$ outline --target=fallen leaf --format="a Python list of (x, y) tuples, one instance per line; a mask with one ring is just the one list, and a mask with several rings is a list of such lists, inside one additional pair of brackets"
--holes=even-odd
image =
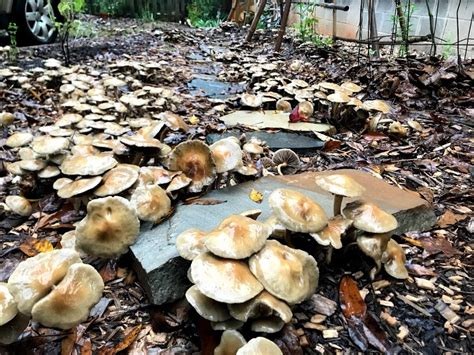
[(402, 239), (411, 244), (418, 247), (422, 247), (422, 242), (420, 242), (420, 241), (406, 236), (402, 236)]
[(92, 344), (90, 340), (91, 339), (85, 339), (82, 346), (80, 350), (80, 354), (83, 355), (92, 355)]
[(339, 288), (339, 296), (341, 307), (343, 313), (346, 318), (356, 317), (360, 318), (366, 315), (367, 308), (365, 303), (361, 296), (356, 282), (352, 278), (348, 276), (344, 276), (341, 280)]
[(46, 252), (51, 251), (54, 249), (50, 241), (46, 239), (40, 239), (40, 240), (32, 238), (28, 238), (19, 247), (22, 252), (26, 255), (31, 257), (43, 252)]
[(338, 149), (341, 147), (342, 143), (341, 141), (334, 140), (330, 140), (325, 142), (323, 149), (324, 152), (330, 152)]
[(117, 276), (116, 263), (113, 261), (109, 261), (98, 271), (101, 276), (104, 282), (105, 283), (109, 281), (114, 280)]
[(380, 132), (368, 132), (368, 133), (363, 135), (363, 139), (369, 142), (376, 141), (378, 141), (388, 139), (388, 137), (384, 134)]
[(199, 123), (200, 122), (199, 118), (198, 118), (194, 115), (193, 115), (189, 118), (189, 122), (193, 125), (195, 125)]
[(122, 341), (113, 348), (114, 353), (125, 350), (126, 349), (135, 341), (142, 327), (142, 325), (137, 325), (131, 329)]
[(263, 194), (260, 192), (254, 189), (252, 189), (249, 195), (249, 198), (253, 201), (257, 203), (261, 203), (263, 200)]
[(406, 264), (407, 269), (411, 272), (410, 273), (414, 274), (418, 276), (435, 276), (437, 275), (434, 269), (425, 267), (425, 266), (420, 265), (416, 264), (413, 264), (409, 263), (411, 264)]
[(450, 242), (446, 238), (440, 237), (421, 237), (420, 240), (425, 251), (428, 255), (432, 255), (441, 252), (445, 254), (446, 256), (450, 257), (461, 254), (461, 252), (454, 248)]
[(463, 215), (454, 213), (450, 210), (448, 210), (441, 216), (440, 216), (437, 222), (437, 225), (442, 228), (445, 228), (456, 223), (465, 219), (469, 216), (467, 215)]

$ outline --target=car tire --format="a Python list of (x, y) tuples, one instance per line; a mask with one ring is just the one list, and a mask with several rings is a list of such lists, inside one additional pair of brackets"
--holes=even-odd
[[(23, 45), (40, 44), (46, 44), (54, 42), (57, 36), (57, 30), (54, 22), (61, 20), (57, 7), (59, 1), (49, 0), (17, 0), (14, 16), (14, 19), (18, 27), (17, 38), (18, 43)], [(51, 9), (57, 19), (51, 18)]]

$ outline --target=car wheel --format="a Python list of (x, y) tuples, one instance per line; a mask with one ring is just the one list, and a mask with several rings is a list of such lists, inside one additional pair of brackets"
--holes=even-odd
[(55, 24), (55, 19), (58, 15), (57, 7), (57, 3), (50, 0), (18, 0), (16, 8), (15, 18), (18, 28), (17, 41), (22, 44), (41, 44), (52, 43), (56, 39), (57, 31)]

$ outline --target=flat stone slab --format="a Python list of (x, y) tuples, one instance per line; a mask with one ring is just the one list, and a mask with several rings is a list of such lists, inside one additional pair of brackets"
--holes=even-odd
[(327, 132), (335, 130), (333, 126), (326, 124), (319, 123), (301, 122), (293, 123), (289, 122), (289, 113), (280, 112), (268, 110), (269, 111), (246, 111), (241, 110), (218, 118), (229, 127), (232, 127), (240, 125), (254, 129), (283, 129), (291, 131), (320, 132)]
[[(232, 214), (236, 214), (252, 209), (262, 209), (262, 214), (258, 220), (263, 220), (270, 216), (271, 212), (268, 205), (268, 197), (273, 190), (284, 187), (299, 190), (319, 203), (325, 210), (328, 215), (332, 216), (333, 196), (317, 187), (314, 182), (315, 176), (334, 174), (334, 170), (317, 173), (312, 172), (289, 176), (267, 177), (228, 188), (211, 192), (202, 198), (216, 200), (223, 203), (207, 205), (198, 204), (190, 205), (179, 205), (174, 215), (169, 219), (152, 229), (145, 227), (137, 241), (131, 248), (135, 269), (140, 280), (151, 302), (155, 304), (161, 304), (174, 301), (182, 297), (185, 291), (190, 284), (186, 276), (187, 270), (190, 263), (179, 257), (175, 245), (175, 239), (182, 232), (193, 227), (208, 231), (214, 229), (223, 219)], [(435, 223), (436, 219), (434, 212), (425, 200), (421, 199), (416, 193), (403, 190), (391, 185), (380, 179), (374, 177), (367, 172), (345, 169), (336, 172), (349, 175), (367, 189), (361, 199), (375, 203), (385, 210), (395, 215), (399, 223), (396, 233), (400, 234), (408, 231), (429, 229)], [(253, 188), (263, 194), (264, 198), (262, 203), (258, 204), (249, 198), (249, 193)], [(343, 205), (352, 200), (344, 199)]]
[[(324, 146), (324, 142), (318, 139), (306, 136), (298, 133), (278, 131), (279, 132), (253, 131), (245, 132), (248, 139), (253, 137), (265, 141), (270, 149), (275, 150), (284, 148), (288, 148), (300, 153), (310, 152), (321, 148)], [(221, 134), (209, 134), (206, 138), (209, 145), (221, 139), (229, 137), (229, 136), (240, 137), (244, 132), (238, 130), (231, 130)]]

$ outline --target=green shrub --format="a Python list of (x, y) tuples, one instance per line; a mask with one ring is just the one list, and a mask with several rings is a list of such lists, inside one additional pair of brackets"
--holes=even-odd
[(218, 0), (192, 0), (187, 8), (188, 12), (188, 17), (192, 25), (198, 27), (214, 27), (218, 25), (224, 19), (224, 15), (222, 13), (222, 1)]

